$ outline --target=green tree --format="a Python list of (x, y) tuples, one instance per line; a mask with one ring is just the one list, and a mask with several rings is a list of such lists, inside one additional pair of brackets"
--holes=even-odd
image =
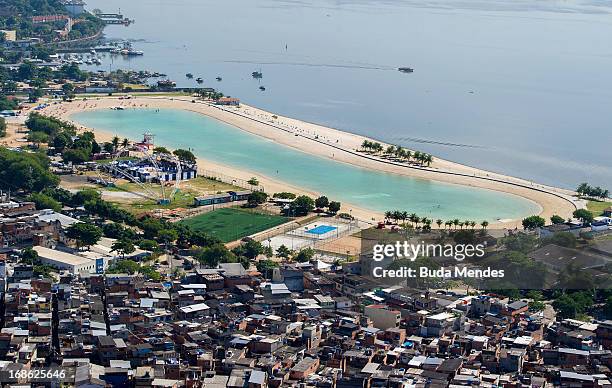
[(315, 252), (314, 249), (310, 248), (307, 248), (300, 250), (294, 259), (298, 262), (307, 262), (311, 260), (314, 256)]
[(558, 232), (548, 239), (547, 238), (547, 242), (565, 247), (572, 248), (576, 247), (577, 243), (576, 236), (569, 232)]
[(574, 318), (580, 314), (583, 314), (593, 303), (592, 296), (586, 292), (575, 292), (570, 294), (564, 293), (557, 298), (553, 303), (553, 306), (557, 312), (559, 318)]
[(578, 219), (582, 222), (586, 224), (590, 224), (593, 220), (594, 218), (593, 213), (585, 209), (578, 209), (573, 212), (573, 216)]
[(292, 193), (288, 192), (280, 192), (278, 193), (274, 193), (273, 198), (286, 199), (295, 199), (296, 197), (296, 195)]
[(69, 98), (71, 98), (73, 96), (74, 92), (74, 85), (71, 83), (67, 83), (69, 82), (62, 84), (62, 90), (65, 96), (66, 96)]
[(538, 312), (543, 310), (545, 309), (545, 305), (543, 302), (539, 301), (532, 301), (528, 303), (530, 312), (531, 311)]
[(154, 252), (159, 251), (159, 246), (157, 242), (153, 240), (142, 239), (138, 244), (138, 247), (143, 250), (151, 252)]
[(278, 263), (275, 262), (271, 260), (261, 260), (256, 263), (257, 270), (261, 273), (265, 275), (269, 278), (269, 274), (270, 274), (272, 270), (279, 267)]
[(196, 160), (195, 156), (191, 151), (182, 149), (178, 149), (173, 152), (173, 153), (176, 157), (177, 156), (180, 161), (183, 162), (191, 164), (195, 164)]
[(90, 157), (90, 151), (82, 148), (77, 148), (75, 149), (66, 149), (62, 154), (64, 162), (76, 164), (81, 164), (87, 161), (89, 161)]
[(222, 244), (216, 244), (209, 247), (204, 248), (196, 252), (194, 256), (199, 263), (207, 266), (212, 268), (216, 268), (220, 262), (221, 263), (236, 262), (237, 260), (235, 255), (230, 251)]
[(259, 184), (259, 182), (257, 178), (255, 177), (251, 177), (247, 182), (249, 185), (254, 186), (258, 186)]
[(522, 224), (524, 229), (527, 230), (532, 230), (543, 227), (545, 225), (545, 221), (542, 217), (534, 215), (523, 219)]
[(167, 245), (174, 242), (174, 241), (178, 239), (178, 233), (173, 229), (168, 228), (166, 229), (161, 229), (158, 234), (158, 240), (164, 244)]
[(36, 209), (40, 210), (45, 209), (50, 209), (59, 212), (62, 206), (59, 202), (52, 198), (44, 194), (40, 193), (33, 193), (29, 196), (29, 200), (35, 203)]
[(36, 88), (30, 92), (29, 96), (29, 100), (32, 102), (36, 102), (37, 101), (44, 96), (44, 92), (42, 88), (38, 87)]
[(117, 261), (110, 266), (109, 267), (106, 272), (109, 273), (125, 273), (131, 275), (139, 271), (140, 267), (138, 263), (132, 260), (121, 260)]
[(38, 147), (39, 147), (41, 143), (48, 143), (49, 141), (49, 135), (43, 132), (30, 132), (27, 137), (29, 141)]
[(54, 187), (50, 188), (45, 188), (42, 193), (54, 199), (62, 204), (66, 205), (70, 205), (72, 201), (73, 196), (71, 192), (65, 189), (58, 187)]
[(315, 204), (316, 208), (321, 209), (325, 208), (329, 206), (329, 199), (325, 196), (320, 196), (315, 200)]
[(268, 195), (262, 191), (255, 191), (250, 194), (249, 195), (247, 199), (247, 206), (250, 207), (256, 207), (261, 204), (265, 203), (267, 201)]
[(6, 129), (7, 127), (5, 119), (2, 117), (0, 117), (0, 137), (2, 137), (6, 136)]
[(339, 212), (341, 208), (341, 203), (336, 201), (331, 201), (329, 204), (328, 208), (328, 212), (332, 214), (335, 214)]
[(72, 201), (75, 206), (79, 206), (83, 205), (87, 202), (92, 202), (101, 200), (101, 193), (94, 189), (90, 188), (88, 189), (84, 189), (77, 192), (73, 197)]
[(139, 271), (141, 273), (148, 279), (152, 281), (161, 281), (163, 278), (163, 276), (151, 266), (142, 266)]
[(70, 226), (66, 229), (66, 234), (68, 238), (76, 240), (78, 248), (87, 247), (95, 244), (99, 241), (102, 236), (102, 230), (98, 227), (92, 224), (88, 223), (79, 222), (74, 224)]
[(288, 258), (291, 254), (291, 250), (287, 248), (284, 244), (283, 244), (279, 246), (276, 251), (276, 255), (277, 257)]
[(516, 233), (518, 234), (511, 235), (502, 239), (503, 244), (505, 245), (508, 250), (521, 252), (526, 253), (530, 252), (534, 250), (538, 242), (536, 237), (534, 236), (523, 233)]
[(250, 239), (245, 242), (233, 250), (234, 254), (247, 258), (248, 260), (252, 260), (256, 259), (259, 255), (264, 253), (264, 249), (263, 245), (259, 242), (252, 239)]
[(0, 148), (0, 180), (6, 188), (10, 188), (14, 190), (23, 190), (27, 192), (39, 192), (48, 187), (56, 187), (60, 179), (49, 171), (49, 159), (45, 156), (39, 153), (28, 153), (11, 151), (5, 148)]
[(115, 136), (114, 136), (111, 141), (111, 143), (113, 146), (113, 151), (116, 152), (120, 143), (120, 141), (119, 137)]
[(560, 216), (555, 214), (556, 215), (551, 216), (550, 220), (552, 224), (561, 224), (565, 223), (565, 222), (564, 218)]
[(62, 152), (67, 148), (68, 148), (72, 147), (73, 143), (71, 135), (67, 132), (63, 131), (58, 133), (57, 134), (50, 143), (57, 151)]
[(291, 216), (305, 216), (315, 208), (315, 204), (313, 199), (307, 196), (302, 195), (296, 198), (289, 206), (289, 210), (288, 214)]
[(129, 240), (123, 239), (119, 239), (121, 240), (117, 240), (112, 244), (111, 248), (111, 252), (116, 252), (122, 255), (123, 259), (124, 258), (126, 254), (130, 254), (134, 252), (135, 250), (134, 244)]
[(30, 247), (27, 247), (21, 251), (20, 258), (22, 263), (25, 264), (31, 265), (39, 263), (39, 257), (38, 253), (34, 249)]
[(171, 152), (166, 148), (162, 146), (157, 146), (159, 147), (155, 147), (153, 151), (154, 153), (163, 154), (171, 154)]

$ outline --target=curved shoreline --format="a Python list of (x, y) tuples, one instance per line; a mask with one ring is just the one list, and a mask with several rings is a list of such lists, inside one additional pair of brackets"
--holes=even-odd
[[(40, 112), (71, 121), (70, 115), (80, 111), (109, 108), (118, 105), (124, 105), (128, 108), (163, 108), (187, 110), (208, 116), (248, 132), (294, 148), (300, 151), (365, 168), (417, 178), (452, 184), (491, 190), (518, 196), (535, 203), (540, 207), (542, 216), (548, 218), (554, 213), (566, 218), (579, 206), (573, 199), (569, 191), (533, 183), (525, 180), (486, 171), (436, 158), (433, 167), (415, 166), (384, 159), (356, 151), (363, 140), (369, 139), (365, 137), (273, 114), (244, 104), (239, 108), (227, 108), (200, 101), (193, 103), (191, 98), (182, 98), (163, 96), (139, 96), (128, 100), (120, 100), (116, 97), (96, 97), (83, 101), (77, 101), (50, 105)], [(267, 177), (263, 177), (262, 183), (267, 186), (296, 188), (300, 192), (315, 194), (310, 191), (277, 181)], [(239, 170), (207, 160), (206, 164), (216, 166), (229, 175), (244, 174), (245, 170)], [(520, 227), (520, 220), (503, 220), (492, 224), (501, 227)], [(352, 207), (368, 219), (380, 217), (383, 213)], [(97, 133), (105, 132), (95, 129)]]

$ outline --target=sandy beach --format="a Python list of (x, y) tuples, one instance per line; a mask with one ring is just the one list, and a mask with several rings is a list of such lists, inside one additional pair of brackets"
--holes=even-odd
[[(331, 128), (273, 114), (254, 107), (243, 104), (239, 107), (216, 106), (204, 101), (193, 102), (191, 97), (139, 96), (128, 99), (119, 99), (115, 97), (97, 97), (53, 104), (40, 111), (44, 114), (69, 121), (72, 114), (81, 111), (99, 109), (108, 109), (114, 106), (122, 106), (126, 108), (183, 109), (206, 115), (254, 134), (297, 149), (301, 151), (366, 168), (419, 178), (498, 191), (520, 196), (538, 204), (541, 209), (540, 215), (548, 220), (554, 213), (568, 219), (574, 210), (583, 205), (573, 197), (571, 191), (537, 184), (526, 180), (486, 171), (441, 159), (434, 155), (434, 161), (430, 168), (390, 161), (380, 157), (363, 153), (358, 151), (363, 141), (372, 139)], [(285, 191), (315, 195), (321, 194), (296, 187), (252, 171), (239, 170), (200, 157), (200, 166), (244, 180), (256, 175), (269, 193)], [(352, 210), (353, 215), (367, 221), (382, 220), (383, 214), (343, 203), (343, 211)], [(520, 220), (501, 220), (491, 226), (507, 228), (520, 227)], [(89, 128), (95, 131), (97, 138), (104, 142), (110, 140), (115, 134)], [(78, 123), (74, 123), (81, 129), (87, 129)]]

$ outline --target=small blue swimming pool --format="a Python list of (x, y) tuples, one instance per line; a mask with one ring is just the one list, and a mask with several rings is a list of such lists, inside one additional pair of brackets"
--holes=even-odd
[(322, 235), (337, 229), (337, 227), (326, 225), (320, 225), (306, 231), (306, 233), (309, 233), (318, 235)]

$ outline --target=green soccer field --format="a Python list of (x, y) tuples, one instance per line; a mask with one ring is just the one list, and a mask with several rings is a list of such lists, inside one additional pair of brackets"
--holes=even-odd
[(224, 208), (216, 210), (180, 221), (198, 231), (203, 231), (226, 242), (237, 240), (241, 238), (279, 225), (288, 221), (288, 218), (280, 216), (264, 214), (245, 209), (233, 208)]

